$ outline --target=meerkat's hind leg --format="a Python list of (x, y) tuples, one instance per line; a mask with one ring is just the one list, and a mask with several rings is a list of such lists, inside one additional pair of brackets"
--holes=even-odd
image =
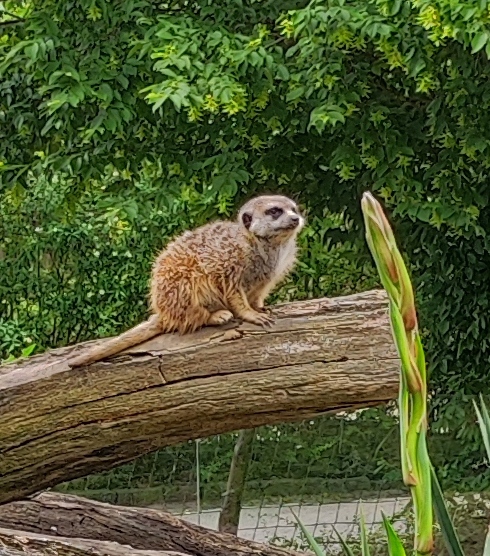
[(227, 310), (219, 310), (210, 314), (209, 321), (208, 319), (207, 325), (212, 326), (218, 326), (226, 323), (232, 320), (234, 317), (233, 313)]

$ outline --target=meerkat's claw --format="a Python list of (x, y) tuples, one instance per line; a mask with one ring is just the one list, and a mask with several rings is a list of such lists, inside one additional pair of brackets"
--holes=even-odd
[(246, 315), (243, 320), (250, 323), (255, 324), (264, 328), (271, 327), (274, 321), (273, 318), (266, 314), (260, 313), (255, 311)]
[(230, 321), (234, 318), (232, 313), (227, 310), (219, 310), (213, 313), (212, 313), (209, 319), (207, 324), (212, 326), (213, 325), (218, 326), (226, 323)]
[(266, 320), (265, 318), (262, 324), (262, 326), (265, 328), (272, 328), (273, 324), (274, 324), (274, 320), (272, 317), (268, 316)]

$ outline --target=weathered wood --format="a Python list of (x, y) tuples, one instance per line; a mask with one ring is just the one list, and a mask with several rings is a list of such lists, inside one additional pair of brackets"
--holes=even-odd
[(80, 539), (69, 539), (31, 533), (23, 531), (7, 529), (0, 529), (0, 556), (19, 556), (27, 554), (31, 556), (190, 556), (181, 552), (136, 550), (130, 546), (124, 546), (117, 543)]
[(376, 405), (396, 398), (398, 387), (398, 357), (392, 340), (387, 313), (387, 299), (384, 291), (373, 291), (346, 297), (290, 303), (275, 307), (273, 312), (277, 320), (271, 331), (265, 331), (252, 325), (232, 325), (220, 329), (207, 328), (188, 336), (162, 335), (108, 360), (72, 370), (63, 362), (75, 349), (67, 348), (5, 366), (0, 371), (0, 503), (17, 500), (58, 483), (108, 469), (160, 448), (188, 440), (262, 425), (310, 419), (320, 414)]
[(166, 512), (152, 509), (115, 506), (74, 496), (51, 493), (43, 493), (30, 500), (15, 502), (0, 506), (0, 527), (20, 529), (34, 533), (54, 535), (63, 537), (115, 542), (124, 545), (129, 544), (138, 550), (162, 550), (184, 552), (192, 556), (301, 556), (297, 552), (254, 542), (231, 535), (217, 532), (182, 520)]

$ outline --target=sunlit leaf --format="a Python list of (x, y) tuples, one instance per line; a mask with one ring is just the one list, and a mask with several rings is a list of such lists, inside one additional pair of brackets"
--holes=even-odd
[(389, 556), (406, 556), (406, 553), (402, 543), (398, 535), (390, 522), (387, 518), (383, 512), (382, 516), (383, 520), (383, 524), (386, 532)]

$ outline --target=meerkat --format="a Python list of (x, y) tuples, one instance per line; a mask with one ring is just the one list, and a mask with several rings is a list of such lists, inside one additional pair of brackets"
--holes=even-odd
[(67, 361), (71, 367), (87, 365), (118, 353), (162, 333), (177, 332), (181, 334), (191, 333), (204, 326), (216, 326), (224, 324), (235, 318), (264, 327), (270, 326), (273, 321), (264, 306), (265, 299), (278, 284), (293, 268), (296, 260), (297, 246), (297, 235), (304, 225), (304, 219), (294, 201), (284, 196), (272, 195), (255, 197), (242, 206), (235, 221), (216, 221), (184, 233), (169, 243), (156, 259), (152, 269), (150, 293), (152, 315), (149, 319), (115, 338)]

